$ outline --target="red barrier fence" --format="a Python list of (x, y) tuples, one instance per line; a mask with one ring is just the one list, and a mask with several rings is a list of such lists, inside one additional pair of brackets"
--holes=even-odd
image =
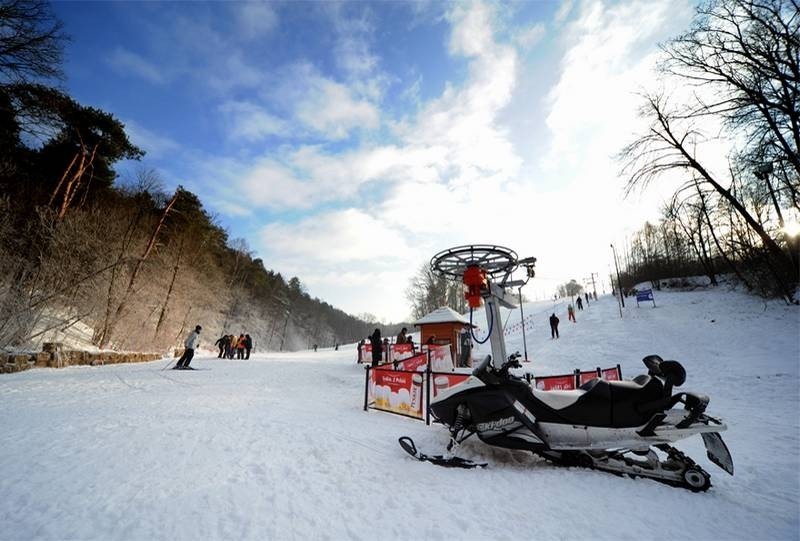
[(600, 378), (609, 381), (618, 381), (622, 379), (621, 368), (619, 364), (614, 367), (602, 369), (598, 367), (594, 370), (588, 371), (582, 371), (577, 369), (571, 374), (535, 377), (534, 380), (536, 389), (548, 391), (551, 390), (573, 390), (578, 388), (583, 384), (593, 379)]
[[(364, 410), (373, 409), (422, 420), (430, 424), (429, 402), (442, 392), (467, 380), (471, 374), (453, 372), (451, 359), (449, 371), (432, 370), (436, 365), (438, 353), (433, 346), (427, 351), (394, 363), (385, 363), (376, 367), (366, 367)], [(531, 383), (536, 389), (545, 391), (560, 390), (573, 390), (597, 377), (611, 381), (621, 380), (621, 366), (615, 367), (585, 371), (576, 370), (570, 374), (535, 377)], [(443, 363), (445, 358), (442, 353), (438, 360)], [(449, 347), (444, 346), (448, 353), (449, 360)]]

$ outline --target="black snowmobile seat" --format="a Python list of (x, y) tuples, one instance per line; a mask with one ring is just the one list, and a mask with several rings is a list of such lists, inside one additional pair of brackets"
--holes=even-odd
[(579, 387), (585, 393), (575, 403), (556, 412), (563, 419), (576, 424), (622, 428), (639, 426), (647, 422), (653, 412), (640, 407), (644, 404), (663, 398), (664, 390), (661, 380), (647, 375), (639, 375), (632, 381), (608, 381), (600, 379), (593, 379)]

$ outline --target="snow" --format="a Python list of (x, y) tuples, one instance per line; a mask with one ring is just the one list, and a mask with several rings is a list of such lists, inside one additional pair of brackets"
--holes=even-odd
[(440, 307), (414, 322), (414, 326), (425, 324), (445, 323), (456, 322), (465, 324), (469, 324), (469, 320), (457, 312), (448, 307)]
[[(32, 370), (0, 377), (0, 402), (3, 406), (0, 474), (0, 539), (399, 539), (797, 539), (800, 528), (800, 395), (798, 391), (800, 311), (733, 292), (714, 291), (656, 292), (657, 307), (630, 302), (620, 320), (615, 299), (605, 296), (577, 314), (577, 323), (567, 322), (564, 303), (527, 303), (524, 314), (536, 314), (534, 328), (527, 331), (530, 368), (540, 375), (621, 364), (626, 378), (644, 372), (640, 359), (651, 352), (682, 361), (689, 375), (683, 389), (710, 394), (709, 414), (723, 417), (730, 427), (723, 435), (734, 458), (736, 473), (732, 478), (708, 461), (699, 436), (677, 444), (712, 475), (713, 488), (701, 495), (653, 482), (575, 468), (556, 468), (525, 452), (496, 449), (469, 439), (462, 447), (462, 457), (490, 462), (485, 470), (448, 469), (414, 461), (400, 449), (396, 438), (409, 434), (423, 452), (440, 453), (448, 439), (444, 428), (376, 411), (363, 412), (364, 369), (355, 363), (356, 345), (341, 346), (338, 351), (259, 354), (247, 362), (196, 356), (192, 366), (209, 370), (182, 372), (163, 370), (167, 361), (140, 364)], [(561, 339), (551, 341), (547, 318), (554, 310), (561, 319)], [(508, 351), (523, 350), (520, 333), (507, 336)], [(518, 311), (504, 314), (512, 323), (519, 320)]]

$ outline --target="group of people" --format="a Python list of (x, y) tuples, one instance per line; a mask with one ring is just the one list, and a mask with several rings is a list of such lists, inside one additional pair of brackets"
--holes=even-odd
[[(384, 353), (390, 347), (389, 338), (382, 338), (380, 329), (376, 328), (371, 335), (364, 339), (360, 340), (357, 346), (358, 354), (358, 362), (364, 362), (362, 355), (362, 350), (366, 344), (367, 339), (371, 347), (371, 355), (372, 367), (376, 366), (382, 362)], [(408, 332), (407, 328), (403, 327), (396, 337), (395, 344), (411, 344), (412, 350), (416, 349), (412, 336)]]
[[(553, 312), (549, 319), (551, 331), (551, 338), (555, 339), (559, 338), (558, 325), (560, 321), (558, 317)], [(568, 319), (574, 323), (576, 323), (575, 313), (575, 309), (572, 303), (567, 305)], [(579, 310), (583, 310), (584, 301), (579, 294), (576, 299), (576, 304)], [(584, 294), (587, 308), (589, 305), (590, 296), (588, 292)], [(595, 301), (596, 299), (596, 293), (595, 295)]]
[(224, 335), (215, 342), (219, 349), (219, 353), (218, 358), (236, 359), (249, 359), (251, 351), (253, 348), (253, 341), (249, 334), (240, 334), (238, 338), (234, 335)]

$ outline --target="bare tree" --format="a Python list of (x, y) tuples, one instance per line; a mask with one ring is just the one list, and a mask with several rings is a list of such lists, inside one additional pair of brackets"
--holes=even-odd
[(63, 43), (67, 38), (62, 32), (62, 25), (51, 13), (49, 3), (41, 0), (4, 0), (0, 5), (0, 76), (1, 82), (26, 83), (41, 79), (62, 78), (61, 64), (63, 52)]

